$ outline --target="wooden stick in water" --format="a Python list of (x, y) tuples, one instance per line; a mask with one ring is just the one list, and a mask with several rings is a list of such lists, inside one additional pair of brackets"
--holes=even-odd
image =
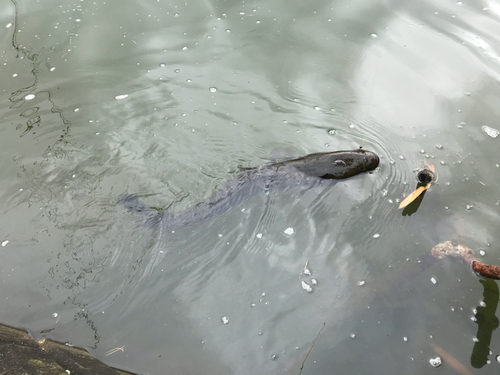
[(440, 259), (446, 256), (462, 260), (471, 266), (475, 273), (486, 278), (500, 280), (500, 267), (498, 266), (485, 264), (477, 260), (472, 250), (466, 246), (453, 241), (443, 241), (432, 248), (431, 253), (435, 258)]

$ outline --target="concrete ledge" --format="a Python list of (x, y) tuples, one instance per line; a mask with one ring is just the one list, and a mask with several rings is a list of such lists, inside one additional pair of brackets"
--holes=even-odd
[(26, 331), (6, 326), (0, 324), (0, 375), (36, 375), (40, 374), (51, 375), (93, 375), (97, 374), (102, 375), (133, 375), (132, 373), (112, 368), (91, 356), (86, 350), (70, 346), (50, 340), (42, 340), (38, 342), (31, 338)]

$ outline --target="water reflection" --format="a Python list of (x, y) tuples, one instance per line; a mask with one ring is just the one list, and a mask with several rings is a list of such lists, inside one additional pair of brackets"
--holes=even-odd
[(496, 315), (497, 308), (499, 300), (499, 288), (496, 281), (487, 279), (481, 279), (480, 282), (483, 287), (483, 300), (476, 309), (475, 320), (478, 326), (476, 338), (471, 357), (471, 365), (475, 368), (481, 368), (488, 363), (488, 358), (491, 354), (490, 344), (493, 335), (493, 331), (497, 329), (499, 325), (499, 320)]
[[(172, 373), (275, 374), (285, 369), (317, 374), (339, 369), (339, 373), (428, 373), (428, 339), (432, 334), (464, 362), (470, 354), (471, 321), (465, 312), (477, 303), (473, 295), (464, 296), (463, 291), (476, 288), (477, 281), (451, 268), (438, 277), (421, 256), (435, 243), (455, 234), (471, 243), (497, 243), (498, 201), (497, 142), (479, 129), (483, 123), (497, 128), (498, 68), (497, 13), (483, 10), (484, 4), (385, 2), (332, 2), (317, 0), (310, 3), (218, 1), (57, 1), (49, 8), (36, 2), (13, 0), (16, 10), (13, 40), (5, 39), (6, 68), (20, 76), (2, 78), (11, 106), (5, 113), (5, 153), (18, 156), (11, 171), (6, 161), (2, 189), (7, 206), (3, 226), (7, 237), (1, 294), (8, 320), (33, 329), (32, 333), (96, 348), (92, 353), (137, 371), (162, 374), (167, 366)], [(258, 195), (216, 219), (175, 231), (151, 230), (116, 207), (117, 197), (130, 190), (148, 198), (148, 203), (180, 211), (206, 198), (239, 169), (268, 162), (272, 148), (293, 145), (297, 155), (363, 146), (383, 156), (379, 171), (323, 189)], [(443, 161), (442, 183), (412, 209), (424, 213), (403, 221), (395, 203), (425, 148), (425, 159)], [(488, 301), (486, 310), (478, 308), (478, 339), (496, 351), (494, 312)], [(486, 347), (478, 347), (473, 363), (484, 364)], [(105, 358), (107, 350), (126, 345), (124, 350)], [(463, 288), (452, 298), (458, 277)], [(313, 275), (301, 274), (306, 261)]]

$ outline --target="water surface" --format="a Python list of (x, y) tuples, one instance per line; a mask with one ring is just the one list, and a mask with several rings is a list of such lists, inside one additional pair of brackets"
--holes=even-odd
[[(498, 372), (500, 339), (493, 327), (478, 324), (485, 317), (494, 323), (497, 310), (481, 308), (481, 300), (493, 307), (499, 296), (494, 282), (482, 282), (464, 265), (448, 261), (420, 262), (436, 243), (453, 238), (474, 249), (479, 260), (499, 265), (499, 140), (485, 133), (483, 126), (500, 129), (500, 3), (493, 1), (340, 1), (336, 2), (244, 1), (54, 1), (50, 3), (10, 0), (0, 10), (2, 77), (2, 146), (1, 215), (0, 322), (26, 328), (36, 338), (50, 338), (83, 347), (108, 364), (144, 374), (332, 374), (389, 374), (456, 373), (447, 356), (437, 371), (428, 361), (438, 355), (432, 344), (444, 350), (475, 374)], [(285, 157), (361, 147), (379, 153), (382, 163), (374, 173), (357, 176), (323, 189), (291, 189), (255, 195), (225, 214), (202, 223), (172, 230), (153, 230), (116, 204), (121, 193), (135, 193), (150, 206), (179, 211), (202, 201), (243, 167), (251, 167)], [(413, 171), (425, 161), (435, 165), (440, 179), (427, 192), (417, 212), (406, 216), (396, 207), (417, 185)], [(124, 349), (107, 356), (117, 346)]]

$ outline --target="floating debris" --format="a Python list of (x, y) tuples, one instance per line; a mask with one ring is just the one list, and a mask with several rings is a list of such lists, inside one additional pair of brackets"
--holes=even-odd
[(313, 288), (309, 284), (304, 281), (301, 281), (301, 285), (302, 289), (306, 290), (309, 293), (313, 291)]
[(400, 205), (399, 209), (406, 207), (416, 199), (434, 183), (437, 181), (437, 174), (435, 174), (435, 167), (432, 165), (425, 162), (426, 167), (415, 169), (419, 183), (415, 191), (414, 191), (403, 200)]
[(285, 231), (284, 229), (284, 233), (288, 235), (292, 235), (294, 233), (294, 229), (291, 227), (287, 228)]
[(442, 363), (442, 361), (440, 357), (438, 356), (439, 357), (429, 359), (429, 363), (430, 363), (432, 367), (436, 368), (439, 367)]
[(229, 323), (229, 319), (225, 316), (222, 316), (221, 318), (222, 324), (227, 325)]
[(358, 285), (361, 286), (365, 285), (365, 281), (363, 280), (361, 281), (360, 282), (359, 280)]
[(483, 131), (489, 136), (493, 138), (497, 138), (500, 134), (500, 131), (498, 130), (485, 125), (483, 125), (482, 128)]
[(500, 267), (498, 266), (485, 264), (477, 260), (473, 251), (469, 248), (454, 241), (444, 241), (433, 247), (431, 251), (431, 255), (438, 259), (441, 259), (447, 256), (460, 259), (471, 265), (473, 271), (483, 277), (500, 280)]
[[(124, 351), (125, 344), (124, 346), (115, 348), (108, 351), (105, 355), (108, 356), (113, 354), (119, 351), (125, 352)], [(67, 369), (68, 375), (69, 373)]]

